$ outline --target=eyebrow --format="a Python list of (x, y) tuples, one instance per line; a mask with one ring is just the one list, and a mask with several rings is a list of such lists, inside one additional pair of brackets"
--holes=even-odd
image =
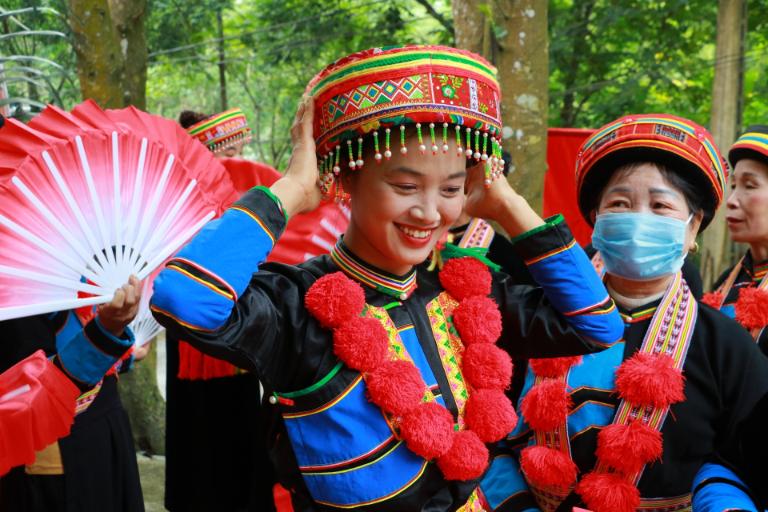
[(670, 195), (674, 197), (680, 197), (680, 194), (673, 190), (668, 188), (657, 188), (653, 187), (649, 189), (649, 192), (653, 194), (661, 194)]
[[(418, 171), (406, 166), (400, 166), (388, 172), (388, 174), (400, 173), (410, 175), (415, 177), (422, 178), (426, 176), (425, 173)], [(462, 170), (448, 176), (447, 180), (466, 177), (467, 173), (466, 170)]]

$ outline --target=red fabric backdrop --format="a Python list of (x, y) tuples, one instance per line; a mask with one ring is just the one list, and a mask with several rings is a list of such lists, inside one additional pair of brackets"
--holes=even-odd
[(548, 142), (547, 157), (548, 169), (545, 175), (543, 201), (543, 215), (547, 217), (559, 213), (563, 214), (579, 244), (583, 246), (590, 244), (592, 229), (582, 218), (577, 205), (575, 179), (575, 164), (579, 147), (595, 131), (590, 129), (550, 128), (548, 132)]

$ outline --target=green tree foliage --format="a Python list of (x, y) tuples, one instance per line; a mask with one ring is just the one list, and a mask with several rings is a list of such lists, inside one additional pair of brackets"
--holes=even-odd
[(75, 63), (62, 3), (57, 1), (35, 0), (4, 0), (0, 6), (0, 62), (3, 66), (4, 72), (0, 79), (4, 81), (8, 89), (11, 114), (24, 119), (38, 111), (47, 103), (62, 105), (70, 104), (73, 99), (79, 98), (79, 87), (74, 71)]
[[(218, 52), (215, 19), (216, 9), (221, 7), (224, 20), (224, 37), (227, 72), (229, 105), (244, 108), (254, 131), (254, 141), (247, 150), (250, 156), (280, 168), (287, 160), (289, 149), (289, 129), (297, 103), (308, 81), (325, 64), (348, 53), (370, 47), (410, 42), (451, 44), (452, 36), (443, 24), (419, 2), (408, 0), (322, 0), (310, 2), (295, 0), (265, 0), (257, 2), (220, 2), (213, 0), (186, 2), (179, 0), (152, 0), (149, 22), (150, 67), (148, 85), (148, 109), (174, 119), (183, 108), (212, 114), (219, 107)], [(432, 2), (433, 11), (449, 18), (450, 5)]]

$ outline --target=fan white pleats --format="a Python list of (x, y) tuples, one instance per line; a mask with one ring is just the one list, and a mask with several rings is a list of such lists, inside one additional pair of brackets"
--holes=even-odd
[[(115, 290), (127, 282), (131, 273), (145, 280), (207, 222), (216, 216), (237, 196), (223, 166), (203, 146), (186, 135), (176, 123), (131, 108), (105, 112), (89, 101), (68, 112), (50, 106), (27, 126), (11, 119), (0, 133), (0, 320), (81, 307), (110, 301)], [(145, 306), (133, 325), (155, 335), (158, 328)], [(151, 278), (144, 283), (146, 300), (150, 293)]]

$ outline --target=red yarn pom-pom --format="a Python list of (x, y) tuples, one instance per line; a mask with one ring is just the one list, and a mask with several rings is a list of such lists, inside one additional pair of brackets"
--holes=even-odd
[(335, 354), (349, 367), (362, 372), (372, 371), (382, 363), (388, 354), (389, 346), (387, 333), (380, 321), (374, 318), (355, 317), (333, 330), (334, 350)]
[(748, 329), (757, 329), (765, 327), (768, 323), (768, 292), (757, 288), (742, 288), (739, 293), (739, 298), (735, 305), (735, 319), (743, 326)]
[(462, 301), (454, 311), (453, 318), (456, 327), (464, 343), (468, 345), (475, 343), (495, 343), (502, 333), (501, 315), (495, 302), (490, 298), (483, 296), (473, 296)]
[(439, 279), (442, 285), (448, 292), (452, 296), (459, 301), (461, 301), (468, 297), (477, 295), (486, 296), (490, 294), (492, 281), (490, 272), (487, 266), (475, 258), (469, 257), (464, 257), (447, 260), (439, 274)]
[(569, 409), (572, 405), (572, 401), (565, 388), (565, 383), (558, 380), (546, 380), (533, 386), (521, 403), (521, 410), (526, 420), (533, 430), (549, 431), (565, 423)]
[(412, 363), (401, 360), (383, 362), (375, 371), (368, 374), (366, 382), (370, 397), (373, 402), (386, 412), (399, 416), (406, 414), (420, 403), (425, 392), (426, 386), (418, 370)]
[(638, 489), (619, 475), (614, 473), (599, 473), (591, 472), (582, 478), (575, 490), (582, 498), (589, 509), (593, 512), (634, 512), (640, 504), (640, 495)]
[(518, 418), (510, 401), (501, 390), (492, 390), (474, 389), (467, 402), (464, 417), (467, 425), (485, 444), (501, 440), (515, 428)]
[(716, 309), (719, 309), (722, 303), (724, 298), (722, 293), (716, 292), (711, 292), (703, 295), (700, 302), (709, 306)]
[(572, 356), (570, 357), (563, 357), (543, 359), (531, 359), (529, 362), (531, 368), (537, 376), (551, 378), (556, 378), (563, 375), (573, 366), (580, 364), (583, 356)]
[(649, 462), (660, 459), (662, 455), (662, 437), (661, 433), (640, 421), (635, 421), (627, 425), (617, 424), (608, 425), (599, 432), (596, 455), (601, 461), (626, 474), (632, 474), (640, 470)]
[(499, 390), (506, 389), (510, 386), (513, 369), (511, 357), (505, 351), (494, 345), (488, 344), (476, 344), (467, 346), (462, 357), (462, 370), (465, 378), (474, 389), (495, 389)]
[(651, 405), (662, 408), (684, 400), (684, 379), (681, 371), (674, 367), (674, 361), (671, 356), (664, 354), (650, 354), (643, 352), (638, 352), (621, 364), (616, 371), (616, 387), (621, 397), (634, 404), (641, 405)]
[(523, 449), (520, 456), (521, 468), (527, 480), (538, 487), (556, 487), (564, 491), (569, 489), (577, 479), (577, 467), (568, 455), (559, 450), (550, 447), (534, 445)]
[(333, 328), (350, 319), (359, 315), (365, 304), (364, 290), (360, 286), (340, 272), (336, 272), (321, 277), (310, 287), (305, 296), (305, 305), (309, 312), (326, 328)]
[(451, 448), (454, 433), (453, 428), (454, 423), (452, 415), (446, 408), (435, 402), (426, 402), (418, 405), (404, 416), (400, 424), (400, 434), (405, 441), (409, 449), (418, 455), (428, 460), (436, 459), (446, 453)]
[(465, 430), (454, 433), (452, 447), (442, 456), (437, 459), (438, 466), (447, 480), (455, 480), (464, 481), (473, 480), (481, 477), (487, 468), (489, 455), (488, 449), (474, 432)]

